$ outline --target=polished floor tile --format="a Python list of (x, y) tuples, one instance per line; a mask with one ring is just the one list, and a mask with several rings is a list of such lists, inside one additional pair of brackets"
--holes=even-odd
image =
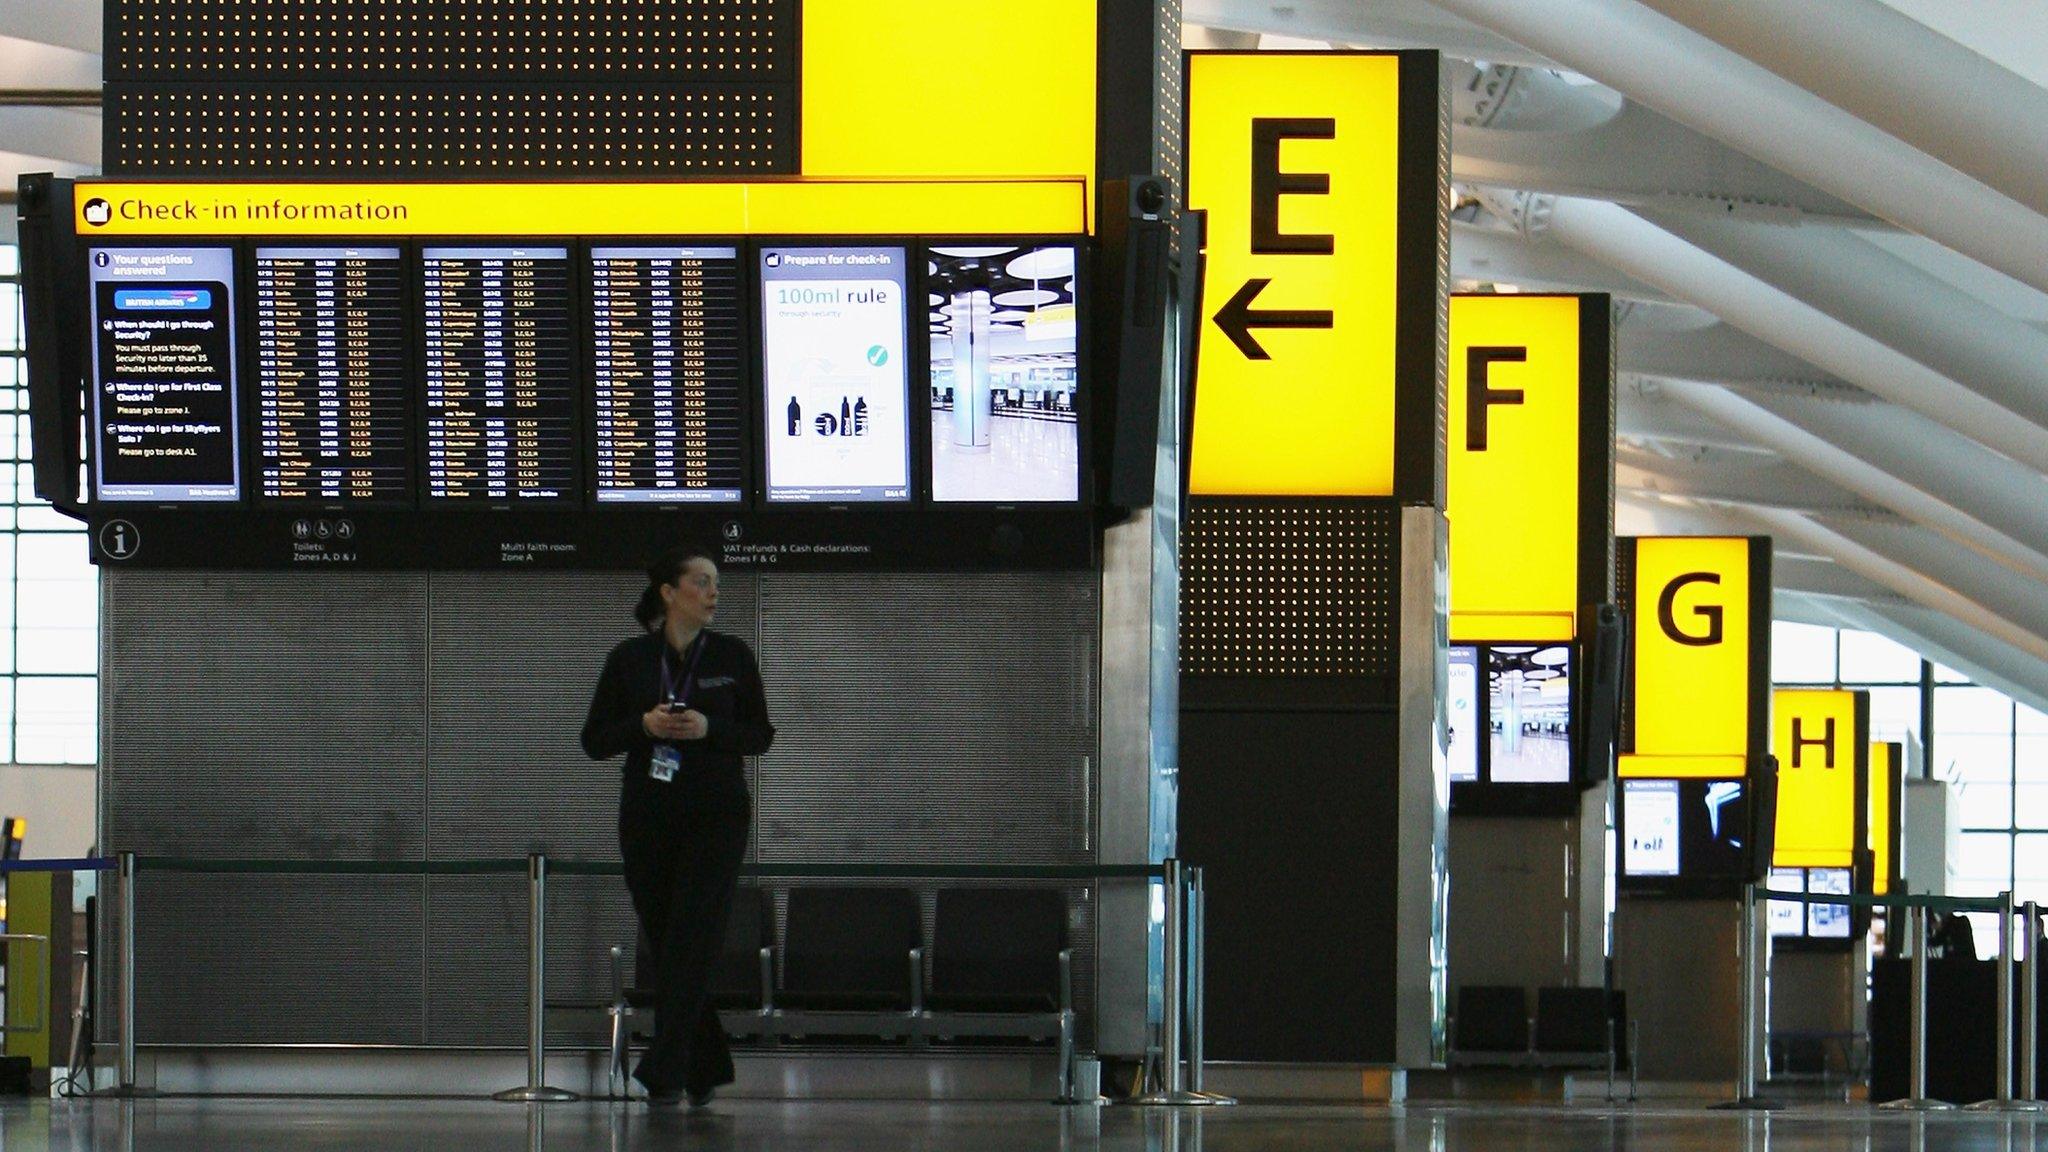
[(1801, 1108), (1766, 1116), (1647, 1106), (1627, 1109), (1498, 1105), (1384, 1107), (1269, 1105), (1203, 1110), (1082, 1109), (1019, 1103), (810, 1102), (720, 1101), (708, 1110), (651, 1113), (639, 1105), (575, 1104), (532, 1107), (478, 1101), (170, 1098), (132, 1102), (0, 1101), (0, 1148), (8, 1152), (311, 1152), (315, 1150), (456, 1152), (483, 1149), (607, 1152), (629, 1149), (833, 1149), (868, 1152), (1056, 1150), (1060, 1152), (1232, 1152), (1261, 1148), (1317, 1152), (2006, 1152), (2048, 1148), (2048, 1120), (1951, 1114), (1916, 1118), (1852, 1106)]

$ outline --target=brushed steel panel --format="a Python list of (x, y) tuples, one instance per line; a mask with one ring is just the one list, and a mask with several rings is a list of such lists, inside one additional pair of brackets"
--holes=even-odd
[(421, 942), (423, 921), (420, 879), (408, 877), (145, 873), (137, 881), (137, 1036), (140, 1043), (187, 1044), (324, 1043), (413, 1044), (423, 1043)]
[(101, 674), (103, 843), (116, 850), (211, 857), (416, 858), (421, 854), (425, 747), (425, 576), (417, 574), (329, 574), (313, 582), (300, 573), (138, 571), (111, 567), (101, 571), (105, 651)]

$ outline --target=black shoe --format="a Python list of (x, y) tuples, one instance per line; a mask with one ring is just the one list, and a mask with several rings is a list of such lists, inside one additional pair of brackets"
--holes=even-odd
[(682, 1103), (685, 1094), (680, 1090), (663, 1090), (661, 1091), (649, 1091), (645, 1098), (648, 1108), (673, 1108)]
[(700, 1091), (691, 1091), (686, 1093), (689, 1106), (693, 1109), (700, 1109), (709, 1106), (713, 1101), (715, 1093), (715, 1088), (706, 1088)]

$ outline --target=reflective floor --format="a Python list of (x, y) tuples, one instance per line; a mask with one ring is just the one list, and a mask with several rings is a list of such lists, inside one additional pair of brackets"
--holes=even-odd
[(157, 1101), (0, 1101), (0, 1150), (22, 1152), (147, 1149), (264, 1152), (309, 1149), (384, 1150), (546, 1149), (555, 1152), (640, 1148), (905, 1150), (964, 1149), (973, 1152), (1068, 1149), (1182, 1152), (1250, 1149), (1564, 1152), (1682, 1150), (1758, 1152), (2004, 1152), (2048, 1147), (2048, 1121), (1955, 1113), (1920, 1118), (1876, 1112), (1864, 1106), (1811, 1107), (1770, 1114), (1735, 1114), (1666, 1106), (1625, 1109), (1512, 1105), (1364, 1106), (1254, 1105), (1204, 1110), (1081, 1109), (1018, 1103), (812, 1102), (720, 1101), (704, 1112), (650, 1112), (642, 1106), (587, 1104), (532, 1106), (438, 1100), (168, 1098)]

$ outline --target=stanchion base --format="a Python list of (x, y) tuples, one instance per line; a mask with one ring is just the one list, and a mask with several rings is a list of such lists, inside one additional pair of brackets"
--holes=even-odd
[(1207, 1098), (1208, 1103), (1220, 1106), (1233, 1106), (1238, 1103), (1237, 1099), (1218, 1093), (1208, 1092), (1200, 1090), (1191, 1090), (1190, 1094)]
[(1710, 1110), (1765, 1111), (1782, 1110), (1786, 1105), (1781, 1101), (1761, 1096), (1750, 1096), (1711, 1105)]
[(1957, 1106), (1951, 1103), (1930, 1099), (1921, 1099), (1903, 1098), (1878, 1104), (1878, 1110), (1908, 1112), (1928, 1112), (1956, 1110)]
[(1963, 1110), (1978, 1113), (2037, 1113), (2048, 1111), (2048, 1104), (2038, 1100), (2016, 1100), (1996, 1100), (1981, 1101), (1965, 1106)]
[(527, 1086), (494, 1093), (491, 1099), (503, 1102), (540, 1103), (557, 1102), (573, 1102), (583, 1099), (580, 1095), (572, 1091), (546, 1086)]
[(1143, 1106), (1209, 1106), (1236, 1102), (1230, 1098), (1183, 1090), (1173, 1091), (1158, 1091), (1130, 1098), (1122, 1103)]
[(1111, 1099), (1098, 1094), (1092, 1097), (1077, 1097), (1055, 1098), (1051, 1101), (1055, 1105), (1067, 1107), (1097, 1107), (1106, 1106), (1112, 1103)]

